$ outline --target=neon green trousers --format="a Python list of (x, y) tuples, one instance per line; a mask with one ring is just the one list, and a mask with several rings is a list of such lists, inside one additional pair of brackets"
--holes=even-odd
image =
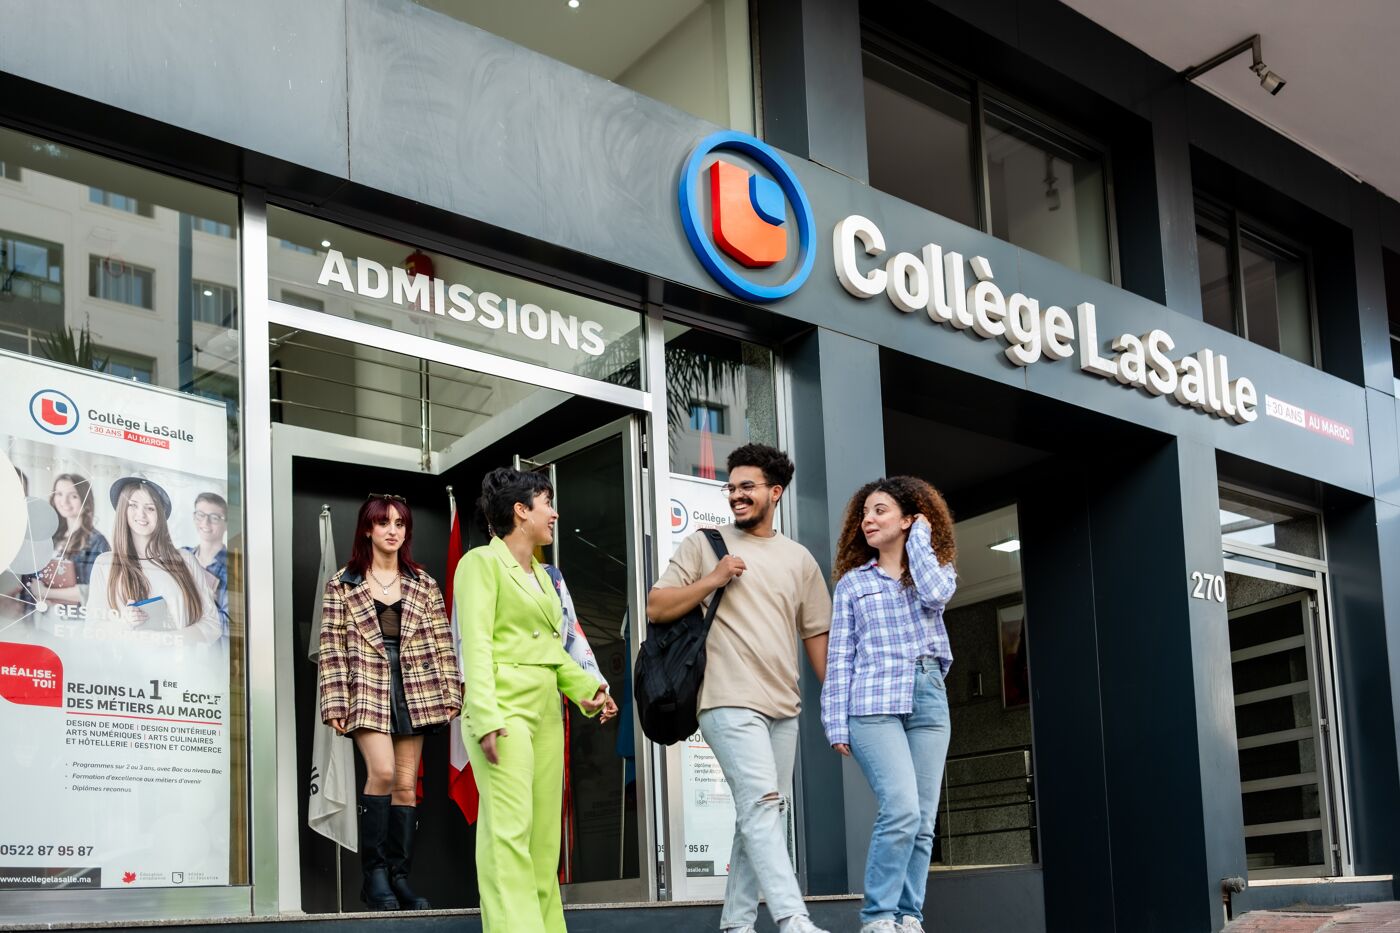
[(563, 764), (563, 729), (560, 696), (555, 669), (550, 666), (498, 664), (496, 668), (497, 702), (505, 721), (506, 735), (498, 740), (498, 764), (488, 763), (479, 743), (466, 734), (465, 743), (481, 797), (475, 851), (484, 933), (566, 933), (558, 881), (561, 841)]

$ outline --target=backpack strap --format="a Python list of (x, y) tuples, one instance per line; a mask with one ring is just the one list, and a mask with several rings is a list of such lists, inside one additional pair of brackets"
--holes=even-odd
[[(707, 634), (719, 607), (727, 585), (717, 588), (703, 617), (702, 630), (702, 636)], [(715, 528), (706, 528), (701, 530), (707, 539), (717, 558), (722, 560), (729, 553), (727, 547), (719, 530)]]

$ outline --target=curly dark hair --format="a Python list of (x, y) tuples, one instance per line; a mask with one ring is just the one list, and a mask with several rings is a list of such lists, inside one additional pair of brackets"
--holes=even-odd
[(501, 467), (493, 470), (484, 477), (481, 486), (482, 494), (477, 503), (477, 509), (482, 528), (489, 536), (505, 536), (514, 530), (516, 524), (514, 509), (516, 503), (522, 504), (528, 509), (532, 508), (535, 497), (542, 492), (548, 492), (553, 497), (553, 488), (548, 479), (540, 473), (521, 471), (506, 467)]
[(759, 468), (769, 484), (786, 488), (791, 482), (795, 469), (793, 462), (786, 453), (769, 445), (750, 443), (737, 448), (730, 453), (727, 459), (727, 470), (732, 473), (737, 467), (749, 466)]
[[(867, 563), (878, 555), (878, 551), (867, 544), (861, 527), (866, 499), (875, 492), (884, 492), (894, 500), (904, 515), (923, 514), (931, 524), (931, 542), (939, 564), (950, 564), (956, 560), (956, 547), (951, 513), (941, 494), (931, 485), (919, 478), (908, 475), (878, 479), (862, 486), (851, 499), (846, 509), (833, 568), (833, 582), (837, 582), (848, 572)], [(902, 555), (902, 585), (912, 586), (913, 582), (906, 555)]]

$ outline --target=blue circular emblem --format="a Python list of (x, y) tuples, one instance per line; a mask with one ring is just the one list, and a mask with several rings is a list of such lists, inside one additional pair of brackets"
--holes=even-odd
[(76, 429), (80, 420), (77, 406), (69, 396), (55, 389), (44, 389), (32, 394), (29, 404), (29, 412), (34, 423), (47, 433), (60, 436), (68, 434)]
[[(682, 224), (690, 245), (709, 274), (720, 284), (736, 296), (754, 302), (770, 302), (792, 295), (808, 278), (815, 263), (813, 211), (805, 192), (792, 171), (776, 150), (752, 136), (734, 131), (719, 131), (701, 140), (684, 165), (679, 181), (678, 196)], [(795, 213), (798, 233), (799, 251), (796, 269), (786, 281), (777, 285), (765, 285), (752, 282), (738, 274), (721, 255), (712, 238), (701, 228), (700, 175), (703, 160), (713, 152), (726, 150), (737, 152), (754, 160), (773, 176)]]

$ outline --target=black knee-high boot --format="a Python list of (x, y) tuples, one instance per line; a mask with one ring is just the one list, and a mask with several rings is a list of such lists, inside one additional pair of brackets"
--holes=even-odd
[(386, 860), (386, 838), (388, 831), (390, 804), (391, 796), (362, 794), (360, 798), (359, 815), (359, 852), (363, 877), (361, 899), (370, 910), (398, 910), (400, 905), (389, 882), (388, 864)]
[(389, 827), (387, 836), (386, 851), (390, 882), (393, 892), (402, 908), (412, 910), (425, 910), (432, 908), (428, 900), (415, 894), (409, 885), (408, 876), (411, 868), (417, 821), (416, 807), (394, 805), (389, 807)]

